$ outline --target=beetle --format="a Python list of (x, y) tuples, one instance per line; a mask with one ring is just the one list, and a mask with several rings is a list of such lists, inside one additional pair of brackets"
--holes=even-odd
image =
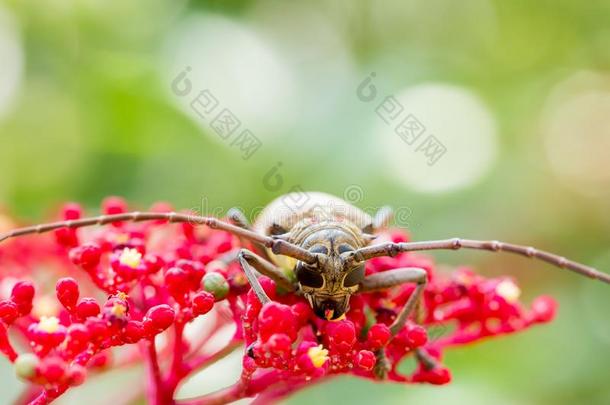
[[(397, 335), (419, 304), (427, 282), (427, 272), (420, 268), (400, 268), (365, 276), (365, 260), (382, 256), (395, 256), (400, 253), (413, 251), (473, 249), (517, 254), (547, 262), (552, 265), (610, 284), (610, 275), (558, 255), (530, 247), (511, 244), (492, 240), (486, 241), (455, 238), (440, 240), (394, 243), (373, 243), (376, 233), (390, 225), (393, 210), (384, 206), (373, 216), (337, 197), (319, 192), (311, 192), (304, 203), (298, 193), (290, 193), (279, 197), (264, 208), (253, 224), (249, 223), (243, 213), (237, 209), (230, 209), (227, 222), (217, 218), (177, 213), (133, 212), (43, 224), (17, 229), (0, 235), (0, 241), (23, 235), (46, 232), (61, 228), (75, 228), (124, 221), (166, 220), (171, 223), (187, 222), (229, 232), (254, 244), (258, 253), (242, 248), (236, 256), (254, 292), (263, 304), (271, 301), (257, 279), (259, 273), (272, 279), (283, 289), (304, 296), (317, 316), (327, 320), (339, 320), (349, 309), (350, 297), (354, 294), (383, 290), (405, 283), (413, 283), (417, 286), (390, 326), (391, 334)], [(388, 370), (382, 349), (377, 355), (376, 373), (382, 378)], [(419, 349), (415, 354), (426, 364), (433, 368), (435, 360)], [(294, 279), (285, 273), (285, 269), (293, 271)]]

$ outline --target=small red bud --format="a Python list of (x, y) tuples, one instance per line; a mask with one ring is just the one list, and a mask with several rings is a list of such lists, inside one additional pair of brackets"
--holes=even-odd
[(548, 296), (542, 296), (535, 299), (532, 304), (532, 308), (536, 321), (541, 322), (550, 322), (555, 316), (557, 305), (556, 301), (552, 298)]
[(152, 274), (157, 272), (162, 269), (165, 264), (163, 260), (159, 255), (153, 254), (146, 254), (144, 257), (144, 263), (147, 270), (149, 274)]
[(104, 351), (99, 353), (98, 353), (92, 357), (88, 364), (92, 368), (97, 368), (99, 369), (107, 367), (112, 361), (112, 352), (110, 351)]
[(275, 333), (283, 333), (289, 336), (292, 341), (296, 338), (297, 328), (297, 320), (291, 309), (292, 307), (272, 301), (263, 306), (261, 311), (259, 314), (259, 333), (262, 341), (265, 342)]
[(1, 320), (8, 325), (12, 324), (19, 316), (19, 312), (18, 307), (16, 303), (10, 300), (2, 300), (0, 303), (0, 320)]
[(169, 292), (176, 300), (181, 301), (184, 296), (188, 290), (190, 286), (189, 276), (187, 272), (181, 268), (177, 267), (172, 267), (166, 271), (164, 276), (165, 280), (165, 284)]
[[(114, 196), (112, 196), (104, 199), (102, 203), (102, 210), (105, 215), (112, 215), (125, 213), (128, 209), (127, 204), (123, 198)], [(113, 227), (120, 228), (124, 222), (113, 222), (112, 225)]]
[(367, 338), (367, 342), (372, 349), (379, 349), (385, 346), (389, 341), (391, 337), (391, 333), (389, 328), (387, 325), (380, 323), (372, 325), (368, 332)]
[(127, 204), (123, 198), (114, 196), (112, 196), (104, 199), (102, 203), (102, 210), (105, 215), (110, 215), (119, 214), (127, 212)]
[(38, 367), (40, 375), (44, 378), (47, 383), (52, 384), (60, 382), (64, 378), (67, 366), (65, 361), (60, 358), (56, 357), (45, 357), (41, 362)]
[(283, 333), (277, 333), (272, 335), (267, 342), (267, 346), (269, 349), (271, 351), (278, 354), (288, 354), (291, 350), (291, 346), (292, 342), (289, 336)]
[(85, 381), (87, 373), (86, 368), (77, 364), (73, 364), (75, 365), (70, 366), (66, 372), (65, 375), (67, 382), (70, 386), (79, 386)]
[(90, 335), (90, 339), (95, 342), (101, 342), (107, 338), (110, 332), (108, 323), (107, 321), (97, 317), (90, 317), (85, 320), (85, 325), (88, 330)]
[(72, 248), (78, 245), (79, 241), (77, 235), (76, 229), (72, 228), (59, 228), (54, 231), (55, 237), (58, 244), (66, 248)]
[(143, 323), (139, 321), (130, 320), (126, 325), (123, 334), (123, 340), (127, 343), (135, 343), (139, 341), (144, 336), (145, 332)]
[(100, 312), (100, 306), (94, 298), (86, 297), (81, 299), (76, 308), (76, 313), (79, 318), (84, 320), (89, 317), (93, 317), (97, 316)]
[(165, 304), (161, 304), (153, 307), (148, 310), (145, 316), (143, 321), (145, 330), (151, 335), (155, 335), (163, 331), (169, 327), (174, 322), (175, 316), (175, 312), (170, 306)]
[(203, 315), (209, 312), (213, 308), (215, 300), (214, 295), (205, 291), (201, 291), (193, 296), (192, 300), (192, 304), (193, 314), (196, 316)]
[(74, 248), (69, 252), (70, 259), (74, 264), (80, 266), (86, 270), (92, 269), (98, 265), (100, 260), (101, 255), (101, 251), (100, 247), (96, 244), (91, 243), (87, 243), (80, 246)]
[(296, 316), (299, 326), (305, 326), (313, 314), (311, 307), (307, 303), (303, 302), (298, 302), (292, 306), (292, 313)]
[(72, 202), (70, 202), (63, 205), (62, 210), (62, 216), (64, 220), (73, 220), (80, 219), (82, 216), (83, 211), (81, 206), (79, 204)]
[(27, 281), (20, 281), (15, 284), (12, 290), (11, 296), (11, 300), (17, 305), (21, 317), (30, 313), (32, 309), (32, 302), (35, 292), (34, 286), (31, 282)]
[(373, 369), (376, 363), (376, 358), (373, 352), (366, 350), (360, 350), (356, 355), (354, 361), (357, 366), (367, 371)]
[(356, 334), (354, 325), (351, 321), (345, 320), (343, 321), (331, 322), (327, 324), (327, 328), (326, 330), (330, 346), (335, 349), (341, 352), (346, 352), (351, 349), (356, 340)]
[(413, 382), (423, 382), (438, 385), (448, 384), (451, 380), (451, 376), (450, 372), (447, 368), (439, 366), (431, 370), (421, 370), (417, 372), (413, 376)]
[(79, 288), (76, 280), (70, 277), (60, 278), (56, 284), (56, 294), (58, 299), (63, 306), (69, 311), (70, 311), (75, 307), (79, 297)]
[(74, 354), (79, 353), (86, 349), (89, 344), (90, 338), (90, 334), (88, 329), (85, 325), (78, 323), (74, 323), (68, 327), (67, 332), (66, 347), (68, 351)]
[(190, 289), (195, 290), (199, 289), (202, 278), (205, 274), (205, 270), (203, 265), (199, 262), (194, 261), (190, 260), (181, 259), (176, 262), (176, 267), (183, 269), (188, 275), (189, 285)]
[(412, 325), (408, 327), (407, 333), (407, 337), (409, 344), (410, 348), (417, 348), (422, 346), (426, 343), (428, 339), (426, 329), (419, 325)]

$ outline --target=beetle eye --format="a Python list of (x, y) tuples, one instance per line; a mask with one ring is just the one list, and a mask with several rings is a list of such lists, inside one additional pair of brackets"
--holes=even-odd
[(365, 276), (365, 268), (364, 264), (363, 264), (351, 270), (346, 276), (343, 281), (343, 287), (352, 287), (362, 282)]
[(319, 272), (301, 265), (298, 265), (295, 270), (295, 274), (299, 283), (304, 286), (312, 288), (321, 288), (324, 284), (324, 278)]
[(337, 252), (340, 254), (342, 254), (349, 251), (353, 251), (354, 250), (351, 246), (343, 244), (338, 247)]

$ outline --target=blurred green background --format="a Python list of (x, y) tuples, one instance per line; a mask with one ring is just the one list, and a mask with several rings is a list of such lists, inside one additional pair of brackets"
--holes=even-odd
[[(123, 195), (138, 209), (163, 199), (178, 208), (216, 213), (237, 205), (251, 213), (293, 187), (330, 192), (366, 208), (389, 204), (400, 209), (399, 225), (407, 228), (415, 239), (452, 237), (491, 238), (538, 246), (610, 270), (610, 2), (465, 0), (369, 1), (197, 1), (3, 0), (0, 4), (0, 206), (25, 223), (46, 220), (66, 200), (80, 201), (94, 214), (104, 195)], [(454, 383), (445, 387), (388, 385), (347, 378), (307, 389), (285, 401), (290, 404), (364, 403), (535, 404), (610, 404), (610, 293), (603, 285), (520, 258), (472, 252), (436, 254), (442, 264), (470, 264), (486, 275), (512, 274), (520, 281), (525, 301), (545, 292), (559, 299), (560, 307), (557, 321), (524, 333), (448, 352), (445, 361), (454, 373)], [(447, 150), (433, 166), (420, 149), (401, 140), (375, 110), (391, 94), (404, 108), (399, 120), (411, 113), (426, 129), (420, 140), (433, 134)], [(140, 383), (140, 370), (132, 370), (130, 376), (96, 379), (58, 403), (106, 404), (120, 384)], [(226, 141), (210, 125), (221, 108), (228, 108), (242, 124)], [(5, 359), (0, 360), (0, 403), (9, 403), (19, 388)], [(219, 103), (211, 116), (197, 116), (189, 103), (206, 88)], [(232, 141), (246, 127), (262, 144), (248, 160)], [(171, 84), (188, 66), (189, 95), (177, 95)], [(362, 101), (356, 89), (373, 72), (374, 100)], [(203, 385), (184, 387), (189, 395), (201, 393)], [(270, 187), (269, 173), (278, 173), (282, 181)]]

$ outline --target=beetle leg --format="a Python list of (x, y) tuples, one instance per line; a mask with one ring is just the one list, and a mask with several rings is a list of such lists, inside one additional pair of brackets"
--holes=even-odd
[[(238, 255), (238, 260), (246, 272), (246, 266), (253, 268), (261, 274), (271, 278), (280, 288), (293, 293), (296, 289), (294, 283), (285, 275), (281, 269), (249, 250), (245, 249), (241, 249)], [(248, 277), (250, 283), (254, 289), (253, 281)], [(260, 285), (257, 279), (256, 283)]]
[(415, 351), (415, 354), (419, 363), (421, 363), (426, 370), (432, 370), (440, 366), (439, 361), (430, 355), (426, 350), (418, 347)]
[(263, 305), (271, 301), (262, 287), (258, 280), (254, 270), (240, 252), (238, 259), (241, 266), (244, 271), (252, 289), (253, 289), (259, 300)]
[(393, 213), (394, 215), (393, 209), (389, 206), (383, 206), (376, 212), (373, 221), (373, 232), (377, 231), (381, 229), (387, 228), (391, 222), (393, 218)]
[[(364, 279), (360, 286), (359, 292), (371, 292), (378, 291), (394, 287), (404, 283), (416, 283), (415, 289), (389, 328), (393, 336), (399, 333), (405, 325), (408, 318), (420, 304), (427, 281), (427, 272), (420, 268), (400, 268), (370, 275)], [(374, 371), (378, 378), (383, 378), (387, 375), (389, 365), (385, 356), (384, 348), (376, 352), (377, 362)], [(436, 367), (439, 364), (423, 350), (416, 349), (416, 355), (418, 360), (428, 369)]]
[(403, 307), (390, 327), (392, 334), (395, 335), (403, 328), (409, 316), (413, 311), (420, 300), (423, 292), (427, 283), (427, 272), (420, 268), (399, 268), (367, 276), (360, 285), (359, 292), (372, 292), (387, 289), (405, 283), (416, 283), (416, 288)]
[(376, 378), (383, 380), (387, 378), (387, 374), (391, 369), (391, 364), (386, 356), (385, 349), (383, 348), (376, 351), (375, 354), (376, 359), (376, 363), (373, 369), (373, 372)]

